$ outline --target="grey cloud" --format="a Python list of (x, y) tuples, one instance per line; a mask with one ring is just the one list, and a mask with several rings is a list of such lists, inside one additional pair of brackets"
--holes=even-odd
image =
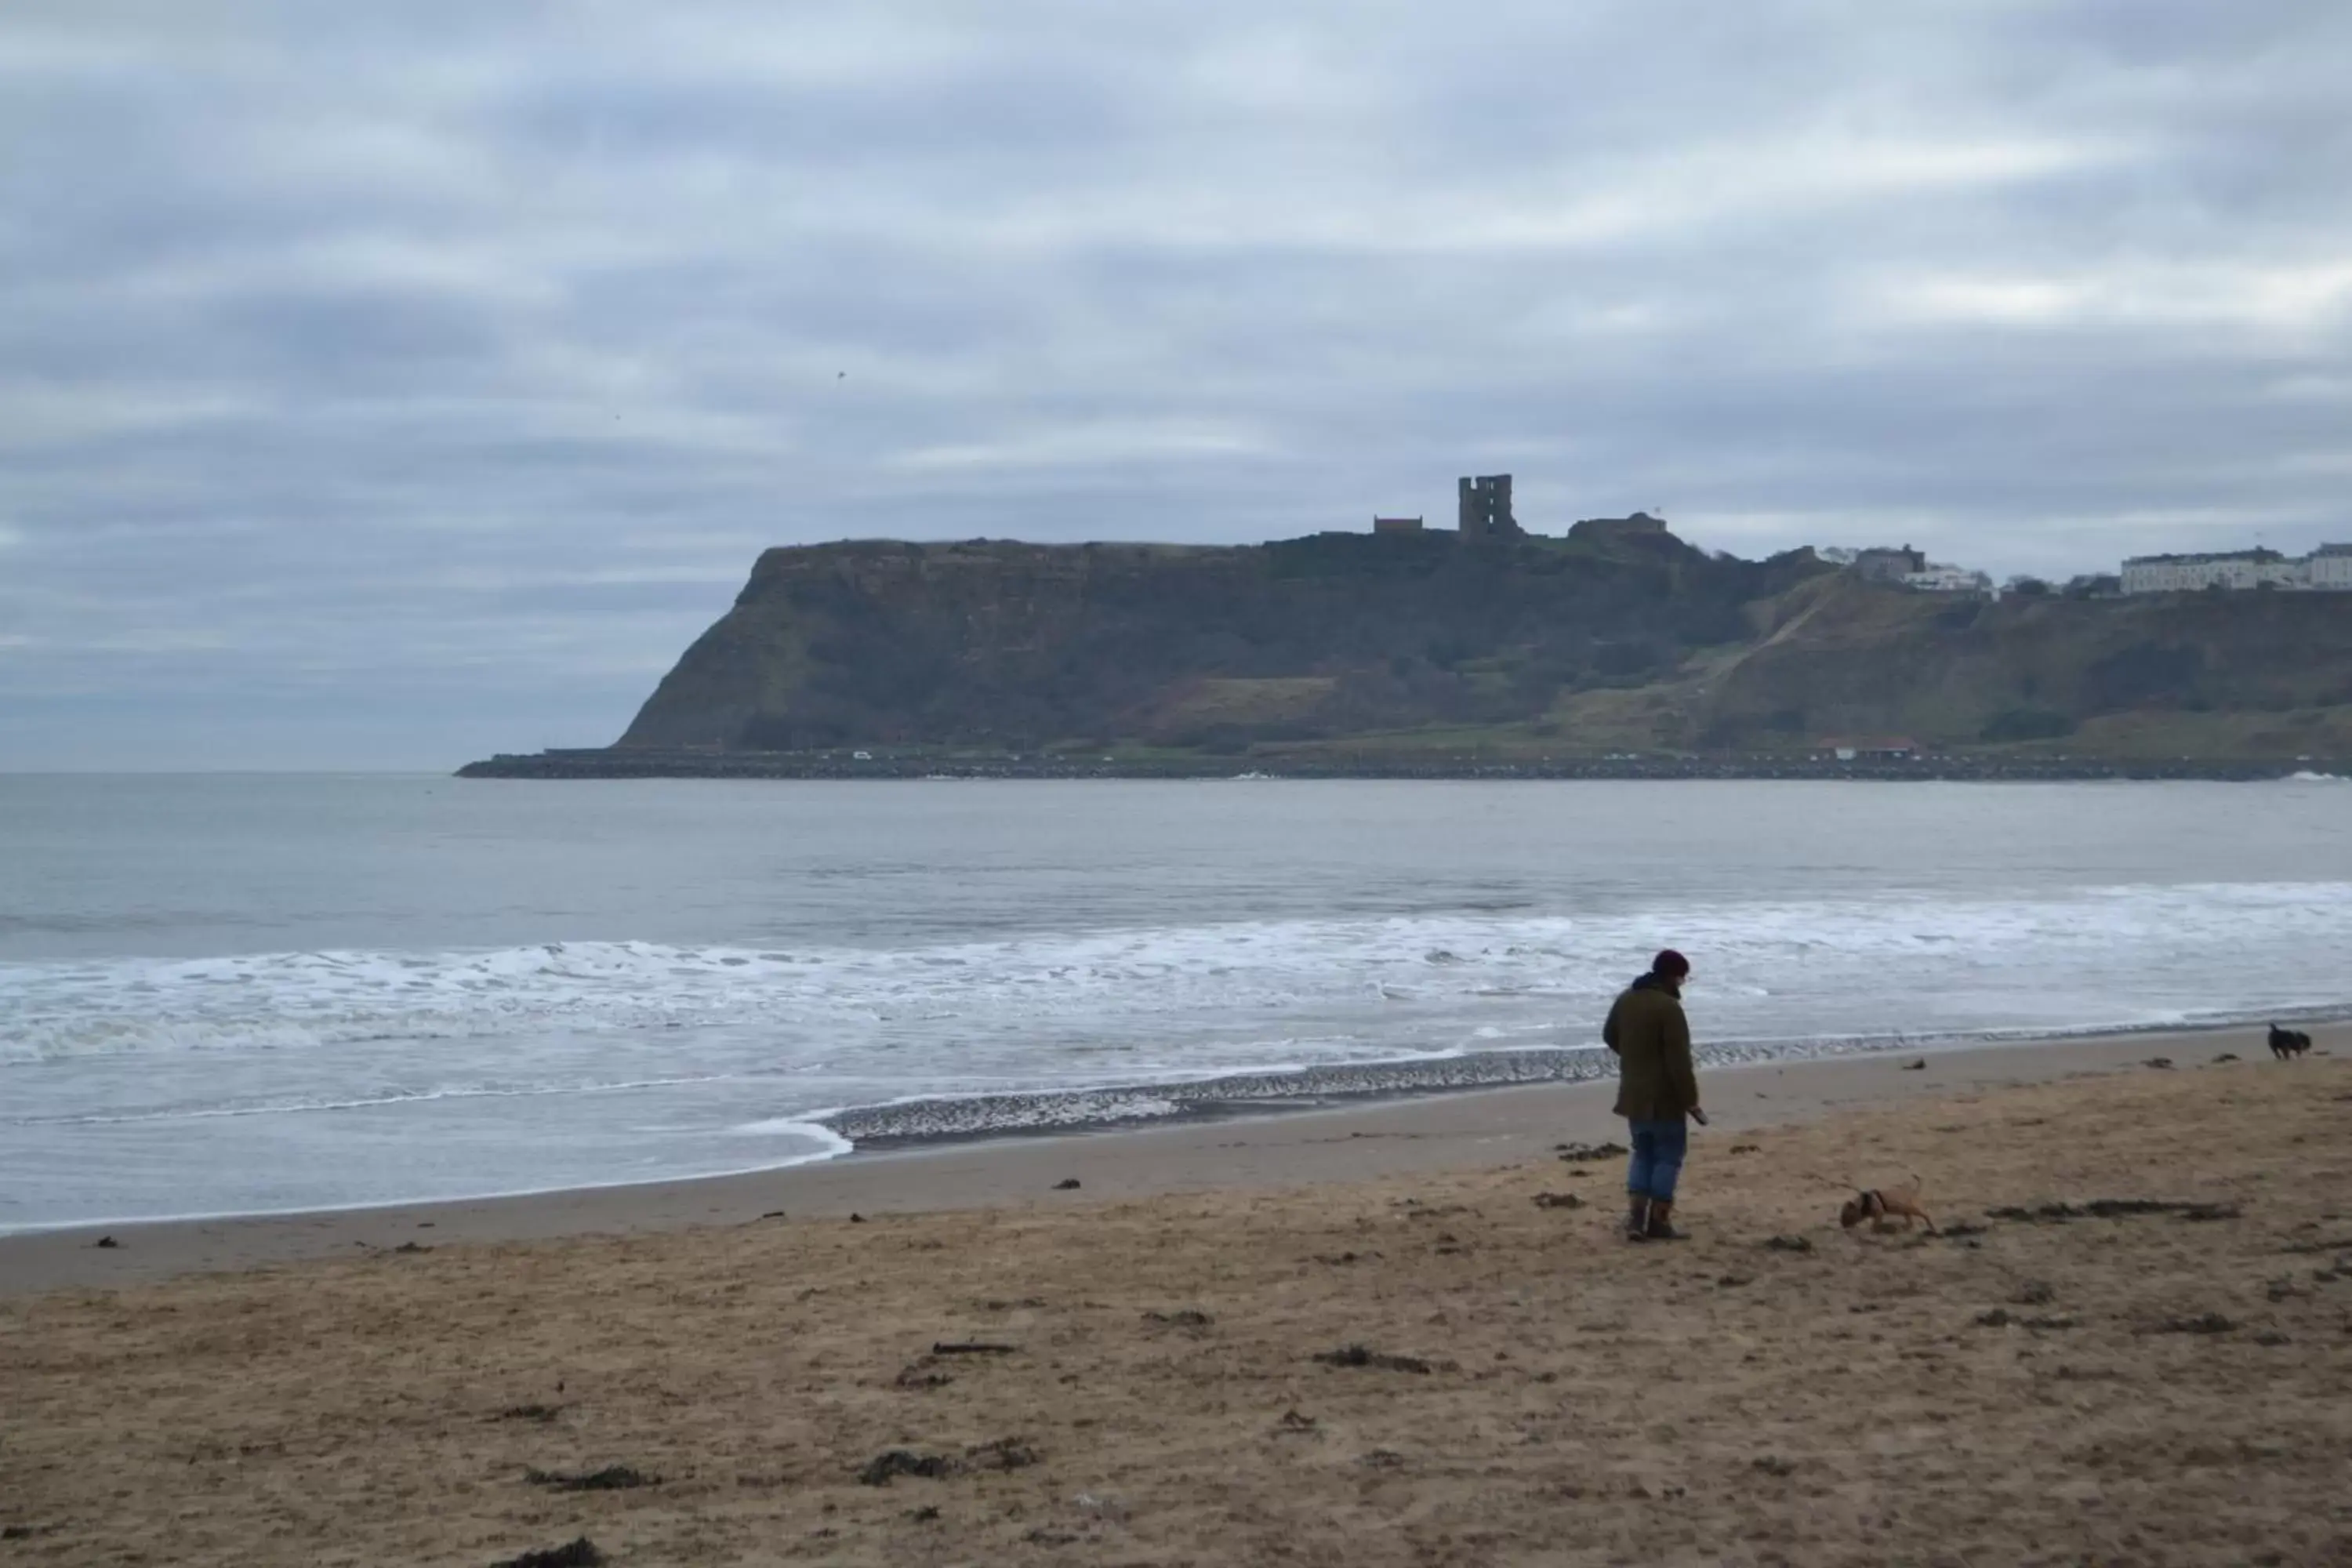
[[(747, 4), (318, 8), (256, 0), (48, 0), (0, 16), (0, 763), (456, 761), (484, 747), (609, 739), (666, 662), (721, 608), (761, 545), (855, 535), (1256, 539), (1445, 506), (1455, 472), (1509, 467), (1537, 526), (1651, 505), (1702, 543), (1740, 551), (1898, 537), (1992, 570), (2080, 571), (2138, 548), (2352, 536), (2343, 500), (2352, 403), (2352, 12), (2284, 0), (1892, 7), (1853, 0), (1432, 7), (1396, 1), (1103, 8), (1066, 0), (890, 0), (824, 13)], [(132, 712), (147, 751), (107, 740)]]

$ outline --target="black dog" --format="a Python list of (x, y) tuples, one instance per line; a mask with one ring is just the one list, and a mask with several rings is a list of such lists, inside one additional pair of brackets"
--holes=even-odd
[(2269, 1027), (2268, 1043), (2274, 1058), (2284, 1061), (2308, 1051), (2311, 1046), (2310, 1037), (2303, 1031), (2284, 1029), (2273, 1022)]

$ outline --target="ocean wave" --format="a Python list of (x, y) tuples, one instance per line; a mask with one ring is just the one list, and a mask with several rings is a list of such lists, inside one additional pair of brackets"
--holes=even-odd
[(1997, 1026), (2002, 989), (2021, 984), (2063, 986), (2089, 974), (2120, 995), (2139, 977), (2226, 973), (2223, 956), (2305, 953), (2312, 963), (2352, 945), (2352, 886), (2275, 883), (2090, 889), (2037, 900), (1959, 900), (1929, 895), (1736, 903), (1588, 917), (1524, 911), (1144, 928), (895, 949), (700, 945), (594, 941), (439, 952), (333, 951), (0, 965), (0, 1068), (83, 1058), (301, 1053), (323, 1047), (663, 1036), (720, 1030), (772, 1037), (781, 1060), (801, 1060), (828, 1042), (945, 1050), (1048, 1037), (1106, 1043), (1162, 1040), (1218, 1020), (1344, 1019), (1369, 1005), (1393, 1018), (1464, 1016), (1454, 1044), (1480, 1026), (1528, 1032), (1594, 1013), (1655, 948), (1675, 944), (1697, 959), (1696, 1002), (1726, 1023), (1814, 1000), (1837, 1005), (1863, 984), (1965, 1003), (1963, 989), (1980, 991)]

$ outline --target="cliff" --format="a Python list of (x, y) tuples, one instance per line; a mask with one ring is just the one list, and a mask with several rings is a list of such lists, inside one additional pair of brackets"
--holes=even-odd
[(1466, 546), (1453, 536), (1328, 535), (1248, 548), (856, 543), (767, 551), (732, 609), (687, 651), (618, 743), (625, 748), (798, 750), (856, 743), (1001, 744), (1027, 750), (1066, 739), (1200, 747), (1443, 724), (1524, 722), (1540, 718), (1562, 691), (1668, 675), (1696, 648), (1748, 637), (1748, 605), (1782, 594), (1825, 569), (1805, 552), (1759, 563), (1706, 555), (1661, 530), (1601, 528), (1570, 538)]
[(1580, 523), (1569, 536), (1469, 544), (1452, 535), (1321, 535), (1251, 548), (856, 542), (766, 551), (731, 609), (688, 648), (613, 749), (592, 756), (618, 771), (648, 772), (770, 753), (871, 748), (901, 754), (1069, 752), (1165, 769), (1185, 758), (1250, 758), (1305, 771), (1447, 772), (1450, 758), (1504, 763), (1635, 753), (1766, 758), (1811, 754), (1831, 737), (1901, 736), (1944, 753), (2016, 758), (2130, 758), (2220, 763), (2352, 757), (2352, 595), (2268, 593), (2082, 601), (2047, 596), (1985, 603), (1866, 584), (1801, 551), (1757, 563), (1700, 552), (1641, 515)]

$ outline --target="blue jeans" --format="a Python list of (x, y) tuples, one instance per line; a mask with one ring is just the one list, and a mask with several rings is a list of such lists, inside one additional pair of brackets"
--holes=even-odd
[(1670, 1119), (1629, 1121), (1631, 1150), (1627, 1186), (1630, 1194), (1671, 1203), (1686, 1152), (1687, 1129), (1685, 1118), (1678, 1116)]

